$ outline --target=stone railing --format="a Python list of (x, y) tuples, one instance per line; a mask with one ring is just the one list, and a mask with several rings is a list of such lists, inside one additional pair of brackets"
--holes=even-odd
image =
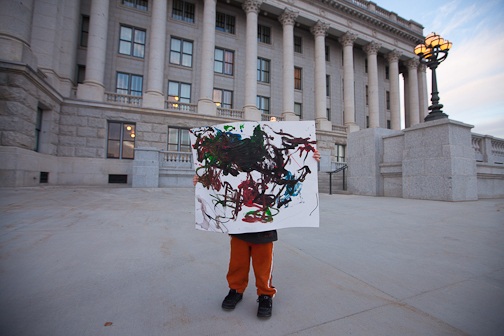
[(217, 107), (217, 114), (218, 116), (234, 118), (243, 119), (244, 115), (244, 112), (241, 110), (229, 109)]
[(499, 164), (504, 164), (504, 139), (496, 138), (492, 136), (472, 133), (472, 147), (474, 148), (476, 161), (480, 162), (484, 162), (492, 164), (496, 163)]
[(331, 171), (335, 171), (344, 167), (347, 166), (347, 162), (336, 162), (332, 161), (331, 164)]
[(352, 3), (362, 8), (367, 9), (368, 5), (368, 2), (367, 1), (359, 0), (347, 0), (347, 1)]
[(341, 132), (346, 133), (347, 131), (347, 130), (346, 126), (338, 125), (332, 125), (332, 131), (339, 132)]
[(276, 121), (282, 121), (285, 119), (281, 116), (277, 116), (269, 114), (261, 114), (261, 121), (271, 121), (271, 117), (276, 118)]
[(114, 102), (124, 104), (137, 106), (141, 106), (142, 104), (142, 97), (140, 96), (128, 95), (109, 92), (105, 92), (105, 101), (110, 102)]
[(192, 153), (188, 152), (163, 151), (160, 151), (160, 167), (177, 168), (192, 168)]
[(171, 101), (166, 100), (165, 103), (165, 109), (186, 112), (190, 112), (197, 113), (197, 104), (188, 103), (184, 103)]

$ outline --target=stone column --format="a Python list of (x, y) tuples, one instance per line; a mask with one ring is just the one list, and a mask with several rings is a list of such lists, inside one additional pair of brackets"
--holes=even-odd
[(378, 77), (377, 54), (378, 50), (381, 48), (381, 44), (376, 42), (372, 41), (363, 48), (367, 55), (368, 63), (368, 84), (369, 106), (369, 128), (380, 127), (379, 122), (379, 106)]
[(159, 109), (163, 109), (165, 101), (163, 90), (166, 41), (166, 26), (167, 4), (166, 0), (154, 0), (152, 6), (152, 16), (149, 46), (149, 60), (148, 67), (147, 88), (146, 92), (143, 96), (143, 101), (142, 105), (145, 107), (150, 107)]
[(246, 42), (245, 75), (245, 103), (243, 109), (244, 109), (245, 119), (259, 121), (261, 120), (261, 111), (256, 107), (257, 99), (257, 51), (258, 17), (262, 0), (246, 0), (242, 6), (243, 9), (246, 13), (247, 18), (246, 25)]
[(332, 123), (327, 119), (327, 115), (326, 82), (325, 40), (326, 33), (330, 25), (319, 20), (311, 29), (311, 31), (315, 36), (315, 113), (316, 127), (317, 129), (331, 131), (332, 129)]
[(279, 18), (279, 20), (283, 26), (283, 111), (282, 115), (286, 121), (299, 120), (299, 117), (295, 115), (294, 110), (294, 34), (294, 24), (299, 12), (295, 12), (287, 8), (286, 8)]
[(400, 57), (402, 53), (395, 49), (387, 55), (387, 59), (389, 63), (389, 69), (390, 91), (390, 103), (391, 125), (391, 129), (396, 130), (401, 130), (400, 111), (400, 99), (399, 76), (399, 71), (398, 62)]
[(404, 106), (404, 110), (405, 128), (409, 128), (410, 127), (410, 123), (409, 102), (409, 96), (410, 98), (409, 91), (409, 86), (408, 73), (409, 72), (405, 71), (401, 74), (403, 75), (404, 93), (404, 103), (403, 101)]
[(32, 68), (37, 69), (36, 59), (31, 50), (31, 42), (32, 20), (34, 4), (33, 0), (22, 1), (0, 0), (0, 5), (2, 9), (0, 12), (0, 59), (29, 64)]
[(428, 115), (429, 111), (428, 109), (429, 105), (428, 100), (428, 94), (426, 74), (426, 68), (427, 68), (425, 64), (421, 63), (418, 68), (418, 78), (419, 96), (420, 122), (424, 122), (424, 118)]
[(417, 69), (419, 64), (418, 58), (412, 58), (406, 62), (408, 70), (409, 104), (409, 116), (410, 126), (412, 126), (420, 122), (419, 114), (420, 112), (419, 108), (418, 83)]
[(107, 43), (108, 22), (109, 10), (109, 0), (92, 0), (91, 4), (90, 23), (88, 39), (88, 43), (86, 61), (86, 71), (84, 83), (78, 85), (77, 92), (77, 98), (81, 99), (97, 101), (103, 101), (105, 89), (104, 84), (105, 63)]
[(339, 42), (343, 45), (344, 79), (344, 124), (349, 132), (359, 131), (359, 126), (355, 122), (354, 85), (354, 77), (353, 54), (353, 45), (358, 35), (347, 31), (344, 35), (339, 38)]
[(216, 4), (216, 0), (204, 0), (204, 11), (201, 55), (202, 55), (200, 78), (200, 97), (198, 101), (198, 113), (209, 115), (217, 115), (217, 109), (213, 99), (214, 69), (215, 36)]

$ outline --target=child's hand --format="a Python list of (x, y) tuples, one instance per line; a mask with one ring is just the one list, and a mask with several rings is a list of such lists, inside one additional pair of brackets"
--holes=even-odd
[(198, 181), (199, 177), (198, 175), (194, 175), (193, 180), (193, 184), (195, 187)]
[(313, 156), (314, 159), (318, 162), (320, 162), (321, 155), (319, 151), (315, 149)]

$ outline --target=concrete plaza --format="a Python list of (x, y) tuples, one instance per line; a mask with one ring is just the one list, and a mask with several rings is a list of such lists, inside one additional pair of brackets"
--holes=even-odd
[(321, 228), (315, 229), (284, 229), (279, 231), (279, 241), (275, 243), (275, 266), (273, 284), (278, 288), (272, 318), (265, 320), (256, 318), (257, 303), (253, 275), (242, 302), (231, 312), (221, 310), (220, 305), (228, 290), (225, 278), (229, 253), (228, 235), (194, 230), (194, 192), (192, 188), (168, 189), (98, 188), (82, 187), (48, 187), (43, 188), (0, 189), (0, 335), (241, 335), (479, 335), (504, 335), (504, 199), (494, 199), (455, 203), (347, 195), (320, 195)]

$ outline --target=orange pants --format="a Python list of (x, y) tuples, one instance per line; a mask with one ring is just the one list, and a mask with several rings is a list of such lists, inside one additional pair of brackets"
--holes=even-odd
[(246, 242), (235, 237), (231, 237), (231, 252), (229, 268), (227, 278), (230, 288), (237, 290), (238, 293), (243, 293), (248, 285), (248, 279), (250, 267), (250, 259), (251, 257), (256, 280), (257, 295), (267, 295), (274, 297), (276, 290), (271, 284), (273, 265), (273, 242), (262, 244), (254, 244)]

